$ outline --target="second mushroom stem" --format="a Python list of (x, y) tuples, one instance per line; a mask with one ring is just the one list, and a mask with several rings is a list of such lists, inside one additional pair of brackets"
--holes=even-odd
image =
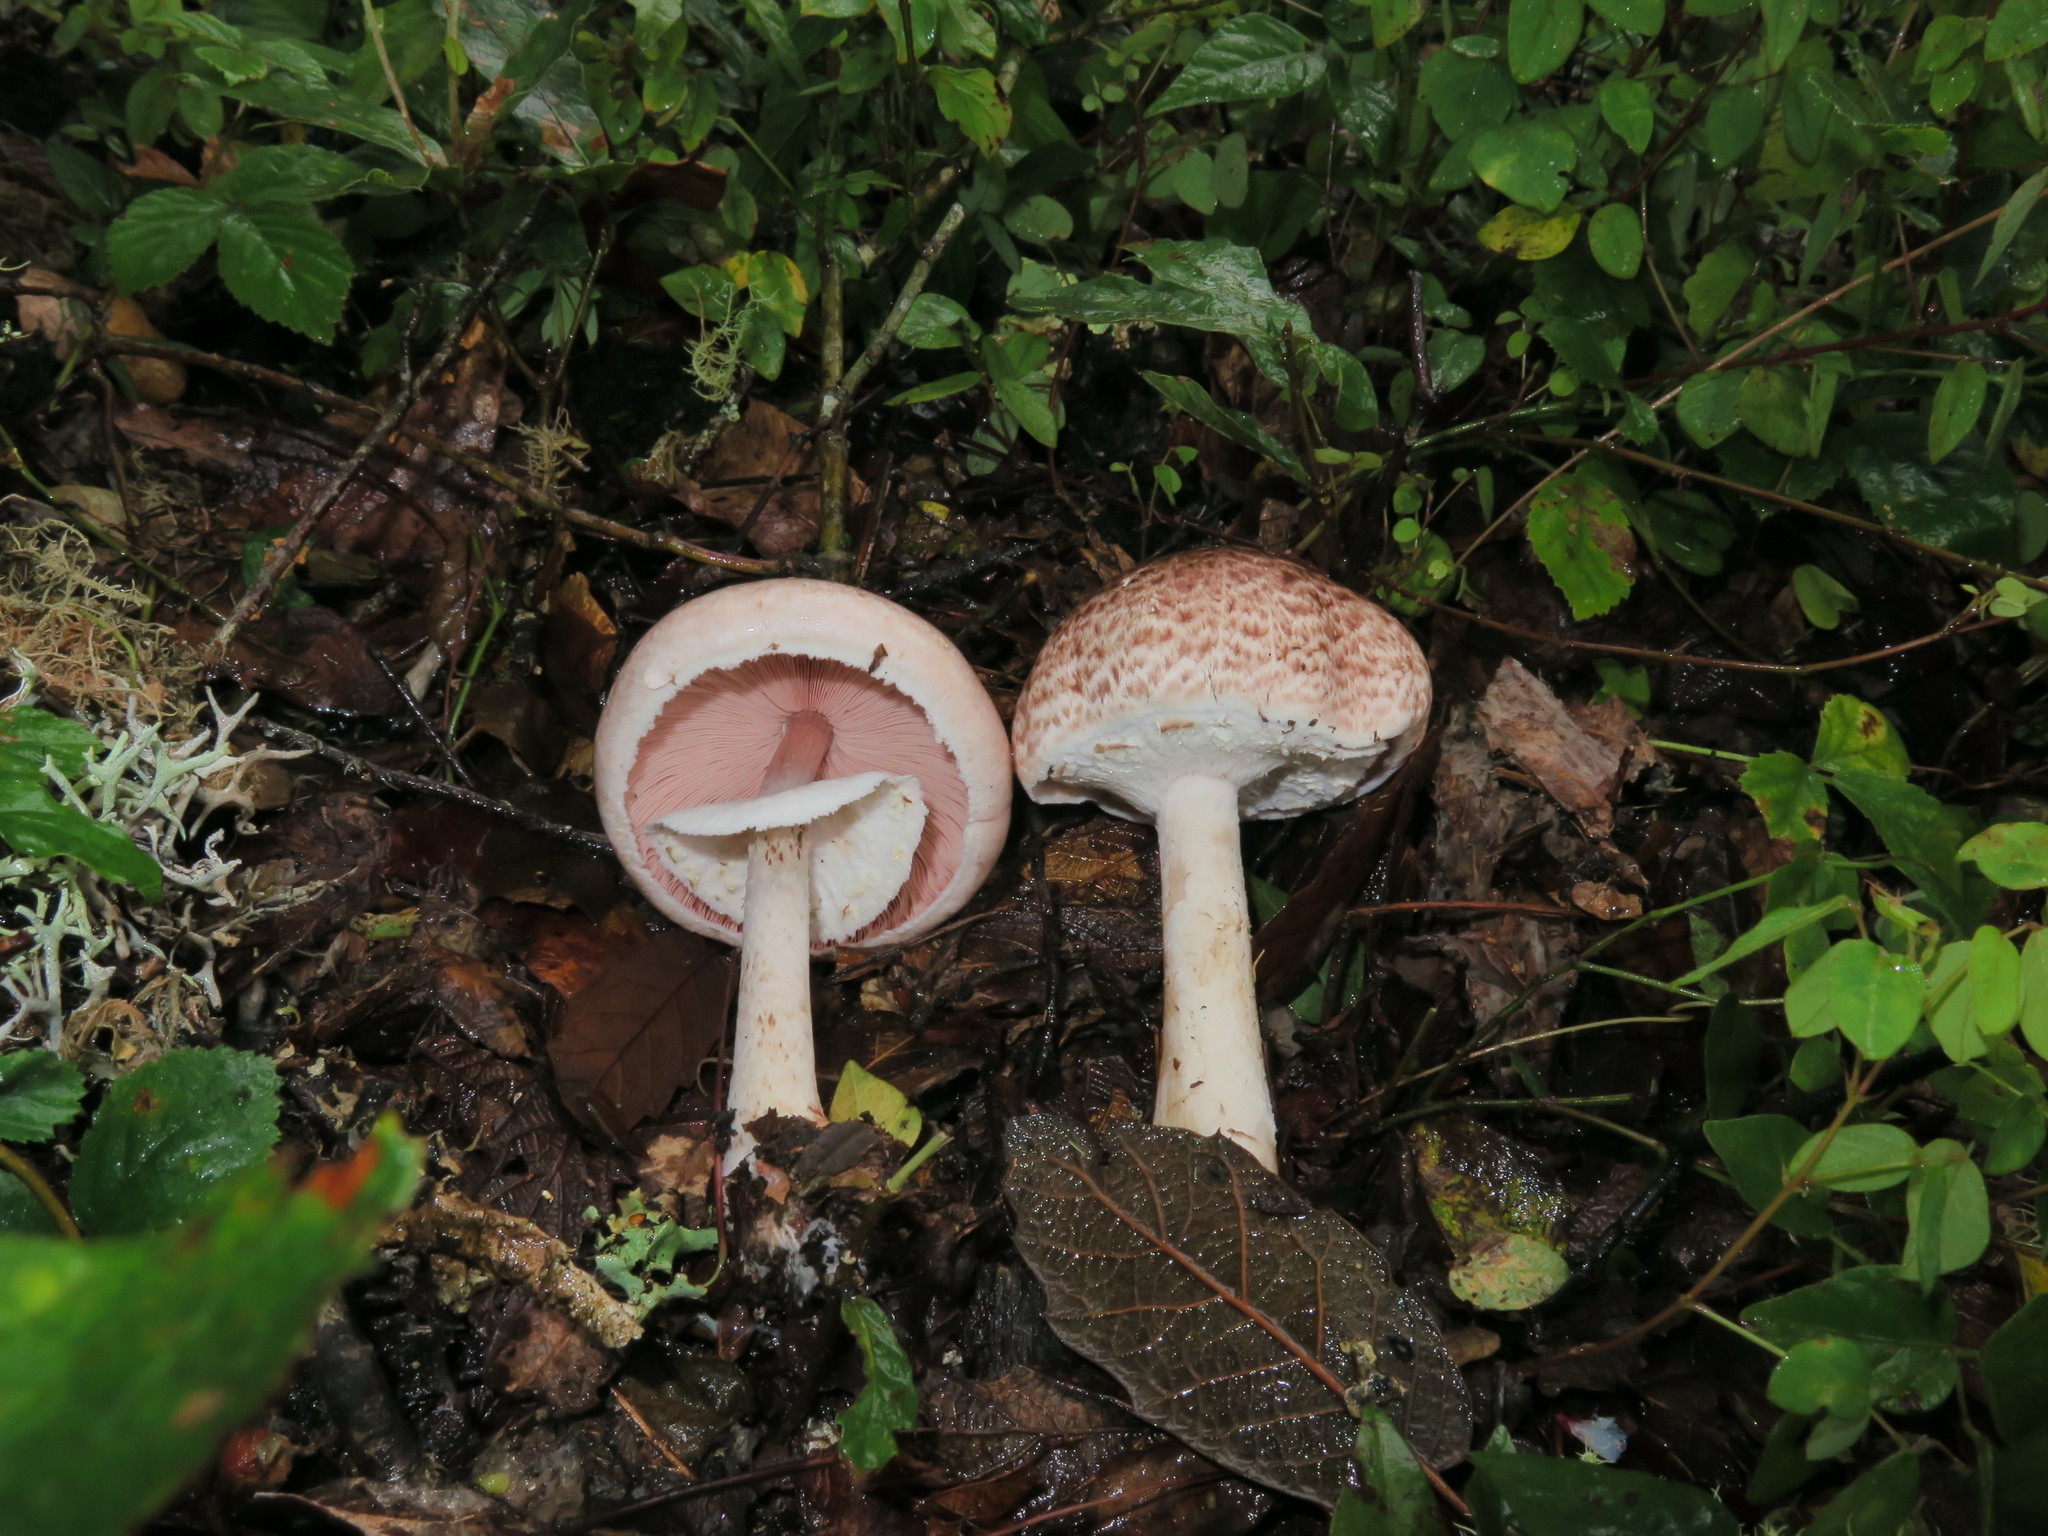
[[(812, 1027), (810, 980), (812, 894), (804, 827), (779, 827), (756, 832), (750, 843), (731, 1076), (726, 1097), (735, 1125), (733, 1152), (741, 1156), (753, 1143), (744, 1128), (770, 1112), (820, 1122), (825, 1118), (818, 1090)], [(822, 715), (805, 709), (789, 716), (776, 752), (764, 774), (760, 792), (764, 797), (816, 781), (832, 744), (832, 727)]]
[(1276, 1134), (1254, 983), (1250, 920), (1240, 846), (1238, 789), (1230, 780), (1207, 775), (1184, 775), (1170, 783), (1155, 819), (1160, 844), (1164, 959), (1164, 1009), (1154, 1122), (1206, 1134), (1226, 1134), (1272, 1170), (1276, 1165)]

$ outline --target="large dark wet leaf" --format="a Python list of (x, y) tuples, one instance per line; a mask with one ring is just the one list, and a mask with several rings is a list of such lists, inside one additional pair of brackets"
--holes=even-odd
[(682, 1085), (694, 1079), (704, 1058), (719, 1048), (736, 972), (728, 952), (706, 939), (679, 929), (654, 936), (610, 963), (597, 977), (570, 997), (561, 1026), (549, 1048), (563, 1102), (582, 1119), (619, 1139), (643, 1120), (659, 1113)]
[(1380, 1405), (1423, 1459), (1440, 1466), (1462, 1458), (1469, 1443), (1469, 1412), (1462, 1383), (1433, 1321), (1415, 1299), (1394, 1285), (1381, 1254), (1348, 1224), (1311, 1206), (1232, 1143), (1159, 1126), (1118, 1126), (1096, 1137), (1065, 1116), (1039, 1114), (1010, 1123), (1006, 1191), (1017, 1217), (1016, 1243), (1048, 1293), (1047, 1320), (1061, 1340), (1112, 1373), (1131, 1394), (1134, 1411), (1235, 1472), (1330, 1508), (1355, 1480), (1356, 1423), (1346, 1398)]

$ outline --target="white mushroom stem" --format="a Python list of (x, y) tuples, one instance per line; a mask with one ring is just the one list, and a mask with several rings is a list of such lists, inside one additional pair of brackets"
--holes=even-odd
[[(823, 1123), (825, 1116), (818, 1090), (812, 1029), (810, 969), (812, 891), (803, 826), (769, 828), (755, 833), (749, 846), (732, 1068), (726, 1099), (734, 1118), (735, 1136), (729, 1157), (735, 1162), (749, 1154), (754, 1142), (744, 1128), (770, 1112)], [(832, 726), (821, 714), (803, 710), (790, 716), (775, 754), (763, 775), (761, 795), (775, 794), (816, 781), (832, 743)]]
[(1255, 991), (1249, 914), (1240, 846), (1238, 788), (1222, 776), (1189, 774), (1170, 781), (1155, 818), (1161, 856), (1164, 966), (1164, 1010), (1154, 1122), (1204, 1134), (1226, 1134), (1272, 1170), (1277, 1160), (1275, 1125)]

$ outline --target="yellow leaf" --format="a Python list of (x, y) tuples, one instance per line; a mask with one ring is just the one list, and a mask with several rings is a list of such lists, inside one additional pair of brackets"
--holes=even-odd
[(922, 1115), (896, 1087), (849, 1060), (842, 1072), (829, 1111), (829, 1119), (835, 1123), (867, 1118), (877, 1129), (908, 1146), (916, 1141), (922, 1129)]
[(1569, 246), (1583, 218), (1580, 210), (1566, 209), (1546, 216), (1522, 207), (1510, 204), (1479, 229), (1478, 238), (1488, 249), (1526, 261), (1540, 261), (1556, 256)]

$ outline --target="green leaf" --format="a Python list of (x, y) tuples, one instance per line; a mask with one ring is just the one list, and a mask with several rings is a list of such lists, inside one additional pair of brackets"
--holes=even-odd
[(1263, 13), (1252, 13), (1227, 20), (1199, 46), (1178, 77), (1149, 109), (1155, 115), (1202, 104), (1274, 99), (1301, 93), (1321, 78), (1326, 67), (1322, 54), (1311, 51), (1309, 39), (1291, 26)]
[(1314, 351), (1317, 367), (1335, 391), (1334, 416), (1338, 427), (1346, 431), (1368, 431), (1375, 427), (1380, 419), (1378, 399), (1368, 375), (1358, 359), (1340, 347), (1318, 343)]
[(442, 151), (430, 140), (426, 140), (427, 158), (422, 162), (419, 142), (398, 112), (386, 107), (371, 105), (357, 95), (328, 86), (303, 83), (273, 73), (263, 79), (227, 88), (226, 95), (287, 119), (323, 127), (396, 152), (408, 161), (435, 165), (446, 163)]
[(1545, 78), (1565, 62), (1579, 41), (1583, 21), (1583, 0), (1510, 0), (1508, 23), (1508, 54), (1511, 73), (1516, 81), (1525, 85)]
[(1665, 14), (1664, 0), (1590, 0), (1594, 10), (1614, 26), (1648, 37), (1654, 36), (1663, 30)]
[(2048, 43), (2048, 0), (2002, 0), (1991, 17), (1984, 44), (1984, 57), (1989, 63), (2028, 55)]
[(1517, 103), (1519, 92), (1498, 59), (1469, 57), (1447, 47), (1433, 52), (1423, 65), (1417, 82), (1420, 94), (1447, 140), (1456, 141), (1504, 123)]
[(1847, 1338), (1823, 1337), (1798, 1342), (1774, 1369), (1766, 1391), (1771, 1402), (1794, 1413), (1813, 1414), (1828, 1411), (1847, 1417), (1867, 1412), (1870, 1399), (1870, 1356), (1860, 1344)]
[(1472, 377), (1484, 360), (1485, 350), (1482, 338), (1452, 329), (1439, 329), (1431, 335), (1425, 355), (1432, 386), (1440, 396), (1458, 388)]
[(1763, 814), (1763, 829), (1776, 838), (1786, 838), (1795, 844), (1818, 844), (1827, 829), (1827, 780), (1788, 752), (1766, 752), (1743, 770), (1743, 791)]
[(1763, 1050), (1763, 1036), (1756, 1011), (1728, 993), (1715, 1001), (1702, 1047), (1707, 1088), (1707, 1113), (1716, 1120), (1737, 1117), (1755, 1085)]
[(1831, 783), (1873, 823), (1897, 867), (1917, 885), (1946, 927), (1955, 932), (1972, 931), (1988, 908), (1993, 889), (1985, 879), (1962, 872), (1955, 859), (1963, 838), (1955, 815), (1924, 790), (1891, 773), (1846, 766), (1833, 772)]
[(1761, 85), (1742, 86), (1724, 85), (1713, 93), (1702, 124), (1702, 133), (1711, 169), (1726, 170), (1745, 157), (1762, 136), (1765, 119), (1765, 92)]
[(1830, 772), (1846, 768), (1860, 769), (1902, 780), (1910, 773), (1910, 758), (1882, 712), (1853, 695), (1838, 694), (1831, 697), (1821, 712), (1812, 761), (1817, 769)]
[(2048, 188), (2048, 165), (2026, 179), (2006, 202), (1993, 226), (1993, 232), (1978, 270), (1977, 278), (1980, 283), (2011, 245)]
[(1946, 1345), (1954, 1339), (1957, 1318), (1953, 1302), (1939, 1289), (1930, 1294), (1903, 1280), (1893, 1266), (1861, 1265), (1779, 1296), (1752, 1304), (1740, 1314), (1743, 1324), (1785, 1349), (1806, 1339), (1837, 1335), (1879, 1345)]
[(174, 1050), (119, 1079), (107, 1093), (81, 1143), (70, 1186), (71, 1208), (88, 1234), (117, 1236), (164, 1228), (191, 1217), (210, 1205), (228, 1179), (268, 1157), (277, 1136), (278, 1097), (275, 1068), (267, 1056), (225, 1049)]
[(1639, 155), (1647, 149), (1654, 131), (1654, 94), (1643, 82), (1615, 73), (1601, 84), (1596, 99), (1603, 120), (1631, 151)]
[(964, 308), (954, 300), (926, 290), (919, 294), (910, 307), (898, 332), (898, 339), (915, 349), (930, 350), (962, 346), (979, 339), (982, 330)]
[(714, 325), (729, 319), (738, 303), (739, 288), (732, 273), (722, 266), (699, 264), (669, 273), (660, 279), (662, 288), (687, 312)]
[(1595, 1531), (1630, 1536), (1738, 1536), (1739, 1526), (1733, 1515), (1707, 1490), (1643, 1474), (1567, 1458), (1485, 1451), (1471, 1455), (1475, 1473), (1465, 1488), (1479, 1536), (1587, 1536)]
[(1795, 597), (1809, 623), (1820, 629), (1831, 631), (1839, 627), (1844, 616), (1861, 610), (1859, 600), (1836, 579), (1816, 565), (1804, 564), (1794, 568), (1792, 585)]
[(1172, 405), (1226, 438), (1271, 460), (1306, 485), (1310, 478), (1293, 451), (1265, 431), (1249, 414), (1216, 403), (1202, 385), (1191, 379), (1144, 371), (1140, 375)]
[(915, 386), (889, 398), (886, 403), (893, 405), (913, 404), (948, 398), (983, 384), (984, 376), (978, 371), (967, 371)]
[(48, 1051), (31, 1049), (0, 1056), (0, 1141), (33, 1143), (45, 1140), (59, 1128), (76, 1117), (85, 1091), (85, 1077), (77, 1067)]
[(809, 291), (802, 270), (792, 258), (780, 252), (757, 251), (728, 259), (727, 266), (737, 283), (746, 290), (752, 303), (765, 309), (785, 336), (795, 337), (801, 334), (809, 300)]
[(1987, 378), (1984, 367), (1973, 359), (1955, 363), (1943, 378), (1935, 393), (1928, 427), (1928, 451), (1930, 462), (1938, 463), (1961, 444), (1975, 429), (1986, 400)]
[(1920, 1149), (1919, 1163), (1909, 1179), (1906, 1204), (1909, 1227), (1900, 1273), (1931, 1287), (1939, 1275), (1972, 1265), (1982, 1256), (1990, 1240), (1989, 1202), (1983, 1174), (1961, 1143), (1942, 1137)]
[(116, 827), (92, 818), (39, 793), (28, 797), (7, 797), (0, 805), (0, 838), (20, 853), (37, 858), (70, 858), (116, 882), (134, 886), (147, 900), (158, 901), (163, 893), (162, 871), (156, 860)]
[(418, 1177), (418, 1149), (387, 1120), (350, 1161), (321, 1167), (295, 1190), (268, 1168), (252, 1169), (233, 1185), (215, 1218), (171, 1233), (82, 1244), (51, 1237), (0, 1236), (0, 1501), (11, 1529), (43, 1536), (105, 1536), (136, 1529), (204, 1466), (219, 1439), (254, 1411), (299, 1355), (318, 1305), (340, 1282), (366, 1267), (383, 1222), (407, 1203)]
[(242, 303), (266, 319), (298, 331), (323, 344), (331, 341), (355, 270), (346, 250), (307, 204), (265, 203), (230, 211), (220, 229), (219, 270), (230, 292)]
[(1969, 839), (1958, 851), (1958, 859), (1975, 862), (1986, 876), (2006, 889), (2029, 890), (2048, 887), (2048, 824), (2037, 821), (1999, 823)]
[(1366, 0), (1372, 24), (1373, 46), (1377, 49), (1389, 48), (1416, 25), (1428, 11), (1427, 0)]
[(840, 1316), (861, 1347), (865, 1371), (865, 1386), (853, 1405), (835, 1416), (841, 1430), (840, 1450), (859, 1472), (877, 1471), (896, 1456), (895, 1433), (916, 1427), (918, 1400), (910, 1361), (881, 1307), (868, 1297), (843, 1298)]
[(1116, 273), (1074, 284), (1031, 291), (1011, 290), (1011, 306), (1023, 314), (1048, 314), (1093, 325), (1172, 324), (1232, 335), (1242, 342), (1264, 376), (1284, 388), (1291, 383), (1282, 348), (1289, 335), (1306, 341), (1315, 332), (1302, 306), (1275, 293), (1259, 251), (1219, 240), (1199, 242), (1157, 241), (1138, 249), (1134, 254), (1156, 277), (1150, 285)]
[(1622, 204), (1609, 203), (1596, 210), (1588, 226), (1588, 243), (1596, 261), (1610, 275), (1622, 280), (1633, 279), (1640, 267), (1644, 251), (1641, 224), (1636, 211)]
[(1808, 18), (1810, 0), (1760, 0), (1765, 32), (1764, 59), (1766, 72), (1775, 73), (1785, 67), (1801, 37)]
[(0, 709), (0, 776), (39, 786), (45, 784), (45, 764), (51, 764), (67, 779), (75, 779), (103, 746), (90, 729), (78, 722), (26, 704)]
[(1911, 1136), (1897, 1126), (1876, 1122), (1845, 1125), (1838, 1130), (1815, 1132), (1793, 1155), (1788, 1165), (1795, 1174), (1803, 1170), (1809, 1181), (1847, 1192), (1865, 1192), (1887, 1188), (1909, 1178), (1918, 1149)]
[(1330, 1536), (1443, 1536), (1447, 1528), (1444, 1514), (1416, 1458), (1387, 1413), (1376, 1405), (1365, 1401), (1359, 1405), (1360, 1422), (1356, 1441), (1361, 1484), (1343, 1494), (1330, 1520)]
[(1986, 1397), (1997, 1432), (2009, 1445), (2048, 1429), (2048, 1394), (2041, 1387), (2048, 1379), (2048, 1294), (2032, 1298), (2000, 1327), (1983, 1346), (1980, 1362)]
[(374, 179), (377, 174), (368, 167), (332, 151), (309, 145), (265, 145), (241, 149), (233, 169), (209, 184), (208, 190), (238, 204), (278, 201), (301, 204), (339, 196)]
[(1047, 244), (1069, 238), (1074, 230), (1073, 217), (1064, 204), (1049, 195), (1035, 194), (1005, 210), (1003, 218), (1004, 226), (1019, 238), (1039, 244)]
[(1737, 397), (1737, 413), (1742, 425), (1772, 449), (1789, 457), (1813, 457), (1821, 450), (1838, 381), (1836, 373), (1806, 368), (1759, 367), (1746, 370)]
[(1696, 375), (1683, 386), (1676, 408), (1679, 421), (1696, 444), (1704, 448), (1716, 447), (1740, 428), (1739, 402), (1743, 379), (1740, 371), (1728, 370)]
[(1488, 185), (1537, 212), (1547, 214), (1557, 211), (1570, 187), (1565, 174), (1577, 163), (1577, 146), (1569, 131), (1542, 119), (1521, 118), (1504, 127), (1481, 132), (1472, 142), (1468, 153), (1474, 172)]
[(2048, 929), (2039, 929), (2028, 937), (2021, 954), (2021, 1010), (2020, 1027), (2029, 1047), (2036, 1055), (2048, 1057)]
[(1927, 980), (1926, 1010), (1931, 1031), (1952, 1060), (1962, 1063), (1983, 1056), (1988, 1045), (1975, 1023), (1969, 975), (1970, 943), (1958, 942), (1944, 945)]
[(1010, 105), (1004, 101), (994, 76), (987, 69), (934, 65), (925, 72), (933, 87), (941, 114), (960, 128), (984, 155), (993, 155), (1010, 132), (1012, 119)]
[(866, 1118), (880, 1131), (907, 1146), (915, 1144), (922, 1129), (922, 1116), (901, 1091), (885, 1080), (870, 1073), (853, 1061), (847, 1061), (841, 1075), (828, 1114), (829, 1120), (836, 1123)]
[(1689, 986), (1733, 963), (1783, 940), (1788, 936), (1821, 922), (1835, 913), (1852, 909), (1854, 904), (1847, 898), (1838, 896), (1824, 903), (1780, 908), (1766, 912), (1756, 925), (1735, 938), (1722, 952), (1674, 980), (1673, 985)]
[(1626, 567), (1626, 555), (1631, 552), (1626, 511), (1619, 497), (1604, 482), (1569, 474), (1549, 482), (1531, 500), (1528, 516), (1528, 534), (1531, 546), (1567, 600), (1576, 619), (1582, 620), (1610, 612), (1628, 596), (1635, 580)]
[(2010, 1030), (2019, 1019), (2021, 968), (2019, 951), (1996, 927), (1981, 925), (1972, 936), (1968, 963), (1973, 1022), (1984, 1036), (1998, 1036)]
[(207, 190), (172, 186), (137, 198), (106, 233), (107, 253), (116, 282), (125, 292), (132, 293), (167, 283), (184, 273), (215, 242), (228, 211), (224, 201)]
[(1916, 1455), (1910, 1450), (1897, 1452), (1862, 1475), (1824, 1508), (1806, 1530), (1803, 1536), (1899, 1536), (1908, 1529), (1918, 1499), (1920, 1470)]
[[(1891, 1056), (1905, 1045), (1921, 1018), (1926, 983), (1920, 966), (1865, 939), (1848, 939), (1836, 944), (1830, 952), (1826, 983), (1832, 1019), (1841, 1032), (1868, 1059), (1877, 1060)], [(1800, 977), (1800, 985), (1823, 969), (1817, 965)]]
[[(1788, 1116), (1770, 1114), (1704, 1122), (1703, 1131), (1738, 1192), (1759, 1212), (1776, 1198), (1786, 1181), (1790, 1159), (1807, 1138), (1806, 1128)], [(1798, 1236), (1826, 1238), (1834, 1228), (1823, 1194), (1809, 1192), (1795, 1195), (1777, 1209), (1773, 1222)]]
[(1688, 323), (1702, 335), (1712, 333), (1749, 277), (1754, 265), (1753, 258), (1745, 248), (1733, 242), (1725, 242), (1708, 251), (1699, 261), (1693, 275), (1685, 280), (1682, 291), (1688, 306)]

